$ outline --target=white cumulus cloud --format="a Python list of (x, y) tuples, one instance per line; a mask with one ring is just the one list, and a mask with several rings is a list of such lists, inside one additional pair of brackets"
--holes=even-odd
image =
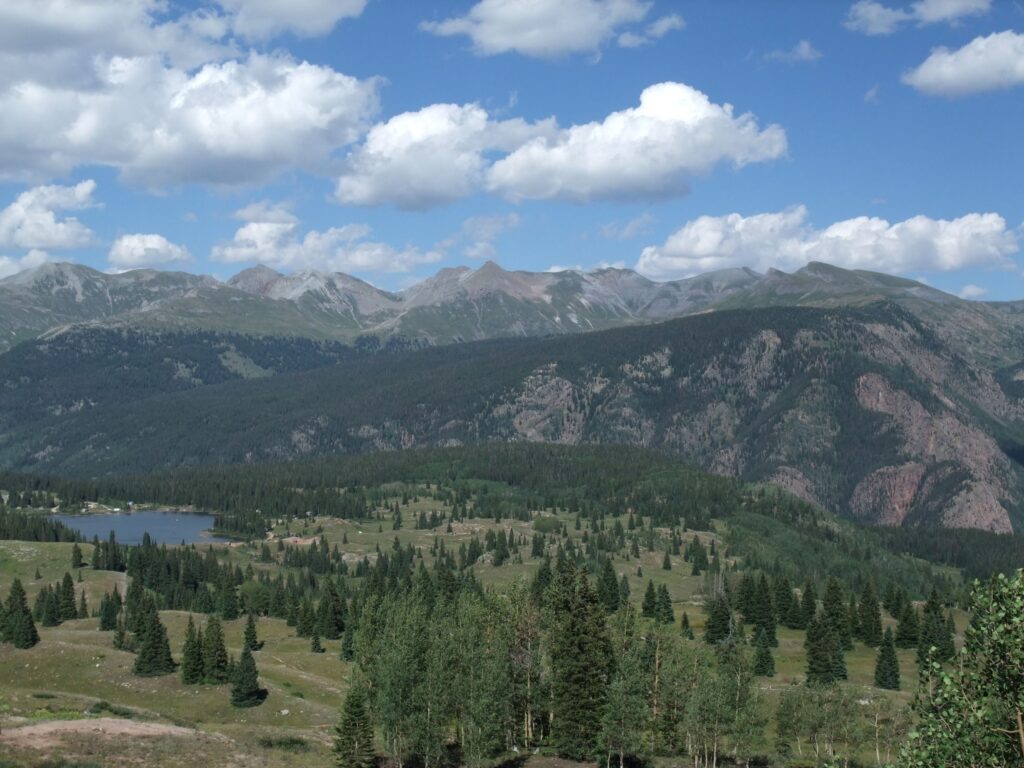
[(497, 162), (488, 171), (487, 184), (490, 189), (511, 199), (557, 199), (577, 202), (660, 198), (687, 193), (690, 178), (707, 172), (722, 162), (737, 167), (782, 157), (787, 151), (786, 133), (778, 124), (760, 128), (753, 114), (735, 115), (731, 104), (716, 105), (702, 92), (685, 84), (668, 82), (647, 87), (641, 95), (639, 106), (610, 114), (602, 121), (569, 127), (554, 135), (534, 138)]
[(94, 239), (92, 231), (73, 216), (60, 216), (57, 212), (80, 210), (96, 206), (93, 196), (96, 185), (93, 180), (85, 180), (73, 186), (48, 185), (35, 187), (22, 192), (14, 201), (0, 212), (0, 247), (10, 247), (24, 249), (68, 249), (89, 245)]
[(686, 223), (661, 245), (644, 248), (636, 269), (651, 278), (675, 278), (722, 268), (748, 266), (762, 271), (772, 267), (790, 270), (816, 260), (847, 268), (903, 273), (913, 270), (951, 271), (967, 267), (1007, 267), (1019, 247), (1017, 236), (996, 213), (970, 213), (952, 220), (916, 216), (894, 224), (877, 217), (857, 217), (837, 222), (821, 230), (809, 224), (807, 209), (801, 205), (783, 211), (745, 216), (735, 213), (723, 216), (703, 216)]
[(424, 264), (434, 263), (442, 259), (442, 254), (434, 251), (423, 252), (412, 246), (399, 249), (385, 243), (368, 240), (371, 230), (367, 225), (350, 224), (321, 231), (312, 230), (301, 235), (299, 219), (284, 207), (267, 203), (257, 203), (238, 211), (235, 215), (246, 223), (236, 231), (232, 240), (214, 247), (211, 256), (215, 261), (235, 263), (250, 262), (286, 269), (309, 269), (348, 272), (402, 273)]
[(286, 55), (251, 54), (247, 59), (207, 64), (193, 73), (166, 66), (156, 57), (117, 58), (96, 61), (98, 88), (79, 91), (27, 81), (0, 93), (0, 176), (11, 178), (63, 174), (80, 165), (95, 164), (116, 167), (125, 179), (153, 186), (193, 182), (228, 185), (261, 182), (295, 166), (319, 171), (335, 149), (358, 139), (377, 106), (377, 81), (362, 81), (319, 65), (296, 61)]
[[(569, 54), (595, 52), (621, 28), (644, 21), (652, 4), (644, 0), (481, 0), (464, 15), (437, 22), (423, 22), (420, 28), (440, 36), (469, 36), (478, 55), (489, 55), (514, 52), (533, 57), (552, 58)], [(662, 35), (671, 30), (665, 28)]]
[(976, 38), (958, 50), (952, 51), (944, 47), (936, 48), (922, 64), (903, 75), (903, 82), (925, 93), (950, 97), (966, 96), (974, 93), (1011, 88), (1024, 84), (1024, 36), (1008, 30)]
[(942, 23), (956, 24), (962, 18), (987, 14), (991, 8), (991, 0), (918, 0), (905, 8), (887, 6), (876, 0), (859, 0), (850, 7), (844, 25), (849, 29), (869, 35), (879, 36), (892, 34), (908, 23), (923, 25)]
[(108, 260), (111, 266), (121, 269), (130, 269), (188, 263), (193, 259), (187, 249), (171, 242), (160, 234), (130, 234), (119, 237), (113, 244), (108, 255)]
[(473, 193), (482, 182), (487, 165), (486, 153), (511, 150), (537, 134), (553, 134), (555, 127), (553, 120), (531, 125), (520, 119), (493, 121), (480, 105), (434, 104), (417, 111), (403, 113), (373, 127), (362, 144), (349, 154), (336, 188), (336, 197), (341, 203), (357, 205), (377, 205), (388, 203), (404, 209), (424, 209), (450, 202)]

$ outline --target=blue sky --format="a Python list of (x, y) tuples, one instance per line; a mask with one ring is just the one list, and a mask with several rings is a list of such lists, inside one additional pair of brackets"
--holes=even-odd
[(923, 0), (915, 3), (620, 0), (291, 0), (226, 0), (184, 3), (153, 0), (4, 0), (0, 19), (0, 274), (49, 260), (79, 261), (104, 270), (154, 266), (227, 276), (260, 260), (282, 270), (344, 270), (387, 288), (401, 288), (446, 266), (496, 260), (508, 269), (624, 265), (661, 280), (734, 265), (792, 270), (812, 259), (906, 275), (965, 296), (1001, 299), (1024, 297), (1020, 130), (1024, 116), (1024, 5), (983, 0)]

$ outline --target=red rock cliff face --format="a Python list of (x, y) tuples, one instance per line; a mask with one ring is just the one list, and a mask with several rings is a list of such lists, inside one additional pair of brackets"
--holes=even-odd
[[(969, 478), (960, 491), (942, 506), (942, 522), (952, 527), (970, 527), (1002, 532), (1013, 531), (1005, 503), (1011, 498), (1015, 481), (1010, 463), (993, 438), (980, 429), (961, 420), (951, 410), (933, 414), (910, 395), (893, 387), (882, 375), (873, 373), (863, 375), (857, 380), (856, 395), (863, 408), (890, 416), (901, 433), (904, 455), (931, 463), (954, 462), (967, 470)], [(861, 519), (887, 525), (900, 525), (921, 489), (926, 472), (923, 464), (912, 461), (901, 465), (881, 468), (864, 478), (858, 485), (851, 500), (851, 509)]]

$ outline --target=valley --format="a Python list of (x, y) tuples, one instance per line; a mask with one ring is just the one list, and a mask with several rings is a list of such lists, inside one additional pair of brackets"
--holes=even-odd
[[(705, 653), (709, 603), (724, 587), (735, 603), (735, 629), (752, 644), (758, 629), (752, 607), (739, 608), (750, 577), (769, 570), (776, 596), (784, 583), (822, 594), (831, 582), (857, 597), (872, 582), (880, 597), (901, 589), (919, 607), (936, 587), (951, 607), (959, 643), (966, 619), (964, 581), (957, 570), (888, 551), (869, 531), (839, 522), (795, 499), (666, 464), (661, 467), (613, 450), (524, 447), (483, 449), (468, 463), (459, 452), (413, 452), (391, 466), (362, 465), (355, 459), (330, 474), (366, 507), (355, 519), (322, 513), (323, 492), (309, 485), (302, 492), (312, 508), (295, 515), (279, 511), (292, 492), (271, 484), (241, 486), (262, 497), (265, 513), (254, 513), (248, 504), (219, 509), (221, 525), (240, 530), (265, 519), (268, 530), (240, 545), (193, 545), (208, 574), (184, 592), (135, 557), (157, 557), (158, 549), (124, 548), (128, 572), (94, 567), (93, 544), (81, 543), (82, 568), (72, 568), (72, 542), (0, 541), (0, 595), (18, 577), (32, 606), (42, 586), (74, 573), (76, 596), (95, 612), (115, 586), (123, 597), (138, 580), (158, 599), (173, 658), (179, 662), (189, 618), (202, 626), (210, 615), (192, 608), (203, 591), (211, 589), (213, 615), (222, 616), (227, 652), (236, 659), (242, 651), (247, 613), (255, 614), (260, 647), (253, 654), (267, 699), (255, 709), (231, 708), (226, 685), (183, 685), (180, 671), (148, 678), (132, 675), (133, 653), (112, 647), (114, 632), (98, 630), (96, 615), (39, 627), (40, 642), (26, 651), (0, 645), (0, 743), (14, 760), (62, 759), (69, 764), (105, 764), (115, 756), (164, 766), (203, 756), (226, 765), (313, 766), (329, 761), (338, 710), (358, 665), (371, 675), (368, 645), (383, 627), (367, 635), (376, 593), (401, 602), (429, 588), (438, 647), (421, 649), (425, 661), (462, 641), (446, 623), (446, 589), (463, 611), (477, 600), (525, 600), (520, 609), (536, 613), (541, 644), (555, 631), (537, 598), (539, 573), (573, 561), (598, 576), (598, 594), (608, 600), (602, 574), (611, 569), (616, 599), (642, 632), (715, 669), (714, 657)], [(806, 631), (790, 626), (781, 602), (773, 619), (773, 674), (745, 677), (754, 710), (722, 731), (723, 747), (758, 722), (765, 733), (734, 742), (749, 755), (777, 755), (778, 744), (769, 737), (786, 691), (801, 690), (807, 671)], [(876, 647), (857, 640), (844, 655), (845, 679), (842, 688), (888, 718), (908, 701), (917, 681), (916, 647), (899, 649), (900, 692), (875, 687)], [(829, 735), (827, 749), (851, 757), (898, 750), (903, 726), (895, 721), (876, 733), (866, 709), (854, 732), (839, 741)], [(311, 652), (309, 631), (296, 616), (307, 599), (326, 600), (327, 590), (340, 591), (346, 617), (333, 631), (312, 623), (323, 653)], [(168, 475), (167, 484), (123, 480), (137, 498), (155, 502), (175, 481)], [(649, 613), (649, 585), (668, 591), (670, 614)], [(53, 498), (60, 484), (23, 478), (22, 487), (35, 487), (36, 499)], [(293, 479), (322, 476), (322, 467), (280, 467)], [(232, 608), (222, 603), (225, 586), (214, 573), (232, 574)], [(187, 487), (216, 496), (224, 487), (194, 480)], [(410, 695), (429, 695), (430, 673), (404, 684), (427, 686)], [(883, 609), (880, 625), (896, 630), (899, 621)], [(445, 672), (446, 685), (457, 693), (461, 677)], [(635, 460), (649, 467), (637, 476), (629, 470)], [(803, 725), (793, 722), (795, 739), (804, 739)], [(128, 753), (119, 752), (127, 734), (133, 734)], [(607, 615), (614, 635), (618, 618)]]

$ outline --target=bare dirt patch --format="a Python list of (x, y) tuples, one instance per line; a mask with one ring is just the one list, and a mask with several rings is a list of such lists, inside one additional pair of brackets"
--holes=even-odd
[(113, 718), (95, 718), (97, 719), (52, 721), (6, 729), (0, 736), (0, 742), (22, 748), (42, 750), (58, 746), (67, 736), (87, 735), (100, 738), (120, 738), (124, 737), (143, 738), (172, 737), (195, 738), (201, 734), (193, 729), (160, 723), (142, 722)]

